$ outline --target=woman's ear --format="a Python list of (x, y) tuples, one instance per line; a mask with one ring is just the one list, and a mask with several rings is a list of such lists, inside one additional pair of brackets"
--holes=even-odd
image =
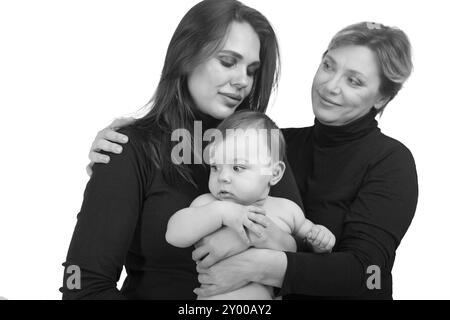
[(374, 106), (377, 110), (379, 110), (385, 107), (388, 102), (390, 101), (390, 97), (386, 97), (387, 96), (383, 97), (379, 97)]
[(286, 167), (285, 163), (283, 161), (279, 161), (273, 164), (272, 165), (272, 176), (269, 183), (271, 187), (278, 183), (281, 179), (285, 171)]

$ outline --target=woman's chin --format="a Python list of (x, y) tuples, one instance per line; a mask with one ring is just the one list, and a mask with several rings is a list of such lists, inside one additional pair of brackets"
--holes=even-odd
[(232, 108), (224, 105), (220, 105), (216, 107), (208, 114), (218, 120), (223, 120), (229, 116), (233, 114), (236, 108)]
[(339, 120), (339, 116), (332, 110), (325, 110), (324, 108), (316, 107), (314, 109), (313, 107), (314, 114), (318, 121), (323, 124), (330, 125), (338, 125)]

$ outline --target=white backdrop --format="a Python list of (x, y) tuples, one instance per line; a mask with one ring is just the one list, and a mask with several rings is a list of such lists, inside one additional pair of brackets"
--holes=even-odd
[[(96, 133), (116, 117), (133, 113), (148, 101), (156, 86), (169, 40), (180, 19), (197, 0), (133, 1), (0, 0), (0, 103), (2, 119), (0, 127), (1, 146), (0, 169), (0, 295), (9, 299), (61, 299), (58, 289), (62, 284), (63, 269), (61, 265), (65, 258), (88, 177), (85, 172), (89, 147)], [(450, 73), (448, 35), (450, 29), (446, 19), (445, 1), (403, 1), (381, 0), (371, 1), (329, 0), (304, 2), (283, 0), (246, 0), (245, 3), (259, 10), (269, 18), (278, 34), (282, 56), (282, 75), (278, 93), (268, 113), (282, 127), (312, 125), (313, 119), (310, 103), (310, 85), (321, 56), (333, 34), (348, 24), (368, 20), (400, 27), (408, 34), (413, 45), (415, 70), (411, 78), (399, 95), (388, 107), (380, 122), (383, 132), (407, 144), (415, 157), (419, 178), (420, 196), (415, 218), (398, 251), (394, 272), (394, 299), (448, 299), (450, 260), (448, 252), (450, 219), (447, 199), (449, 176), (448, 127), (450, 113), (448, 78)]]

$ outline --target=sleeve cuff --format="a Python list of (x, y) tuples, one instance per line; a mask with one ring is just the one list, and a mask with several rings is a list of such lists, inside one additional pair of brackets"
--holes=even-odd
[(287, 266), (285, 274), (281, 288), (275, 288), (278, 289), (274, 291), (275, 295), (278, 296), (282, 296), (287, 295), (292, 293), (292, 289), (290, 284), (292, 284), (294, 280), (295, 281), (292, 277), (292, 271), (291, 271), (293, 264), (293, 258), (295, 254), (296, 253), (289, 252), (285, 252), (287, 259)]

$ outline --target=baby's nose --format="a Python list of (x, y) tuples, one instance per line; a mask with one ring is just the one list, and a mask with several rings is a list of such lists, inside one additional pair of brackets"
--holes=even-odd
[(222, 170), (219, 176), (219, 181), (222, 182), (228, 183), (231, 182), (231, 177), (228, 171), (229, 170)]

